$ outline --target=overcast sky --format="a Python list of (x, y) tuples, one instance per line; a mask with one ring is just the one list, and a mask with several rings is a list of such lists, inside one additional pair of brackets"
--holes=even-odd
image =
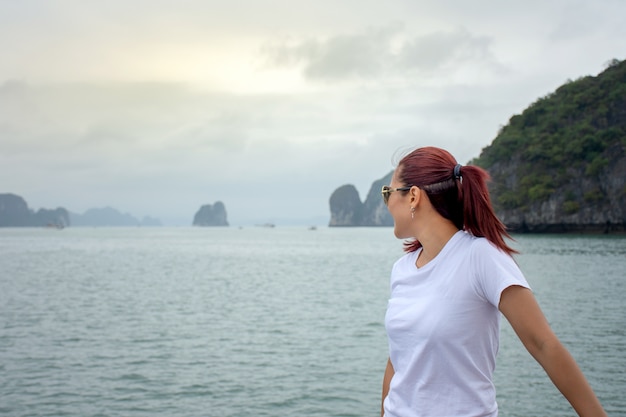
[(32, 209), (64, 207), (79, 214), (90, 208), (110, 206), (139, 218), (149, 215), (171, 225), (189, 225), (200, 205), (223, 201), (231, 226), (269, 222), (325, 225), (329, 217), (329, 196), (340, 185), (354, 184), (364, 200), (371, 183), (391, 171), (393, 154), (410, 147), (433, 145), (446, 148), (463, 164), (480, 154), (510, 117), (570, 79), (599, 74), (611, 58), (626, 59), (625, 0), (529, 0), (525, 1), (407, 0), (282, 1), (141, 0), (0, 0), (0, 191), (22, 195)]

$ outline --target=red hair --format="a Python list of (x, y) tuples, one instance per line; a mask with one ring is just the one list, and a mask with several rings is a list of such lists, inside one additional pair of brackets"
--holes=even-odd
[[(487, 186), (487, 182), (490, 178), (488, 173), (482, 168), (475, 166), (463, 166), (457, 169), (460, 177), (455, 177), (455, 168), (458, 164), (453, 156), (448, 152), (442, 149), (434, 147), (422, 147), (411, 152), (400, 160), (397, 171), (398, 180), (405, 186), (417, 186), (425, 191), (434, 207), (440, 215), (449, 220), (460, 230), (464, 230), (477, 237), (484, 237), (507, 254), (511, 255), (518, 252), (505, 243), (504, 238), (511, 238), (504, 225), (496, 216), (492, 206)], [(406, 252), (412, 252), (421, 247), (421, 243), (416, 240), (404, 242)]]

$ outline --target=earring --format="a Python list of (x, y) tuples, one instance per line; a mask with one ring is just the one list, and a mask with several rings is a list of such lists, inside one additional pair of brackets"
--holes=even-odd
[(415, 207), (411, 207), (411, 218), (414, 219)]

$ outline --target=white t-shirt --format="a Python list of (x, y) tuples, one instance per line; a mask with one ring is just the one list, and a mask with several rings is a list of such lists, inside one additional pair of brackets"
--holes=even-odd
[(385, 417), (412, 417), (425, 416), (460, 417), (497, 416), (497, 406), (492, 378), (499, 342), (500, 313), (498, 307), (502, 291), (511, 285), (529, 286), (514, 260), (484, 238), (477, 238), (460, 230), (447, 243), (437, 256), (420, 269), (416, 267), (416, 260), (421, 249), (405, 255), (394, 263), (391, 276), (391, 294), (385, 319), (385, 324), (389, 341), (390, 359), (395, 371), (388, 394), (384, 402)]

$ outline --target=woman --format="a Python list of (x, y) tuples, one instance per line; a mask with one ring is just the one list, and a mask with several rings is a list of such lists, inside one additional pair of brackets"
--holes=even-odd
[(405, 243), (406, 254), (394, 264), (391, 276), (391, 295), (385, 319), (390, 354), (383, 380), (383, 403), (381, 413), (384, 417), (435, 416), (497, 416), (498, 412), (492, 379), (499, 339), (500, 311), (505, 316), (528, 351), (539, 362), (553, 382), (580, 416), (607, 416), (574, 360), (551, 330), (526, 281), (512, 257), (515, 252), (504, 240), (508, 235), (503, 224), (496, 217), (491, 204), (486, 184), (489, 175), (479, 167), (459, 165), (447, 151), (432, 146), (415, 150), (401, 159), (393, 175), (391, 185), (383, 187), (382, 195), (394, 222), (394, 235), (400, 239), (412, 239)]

